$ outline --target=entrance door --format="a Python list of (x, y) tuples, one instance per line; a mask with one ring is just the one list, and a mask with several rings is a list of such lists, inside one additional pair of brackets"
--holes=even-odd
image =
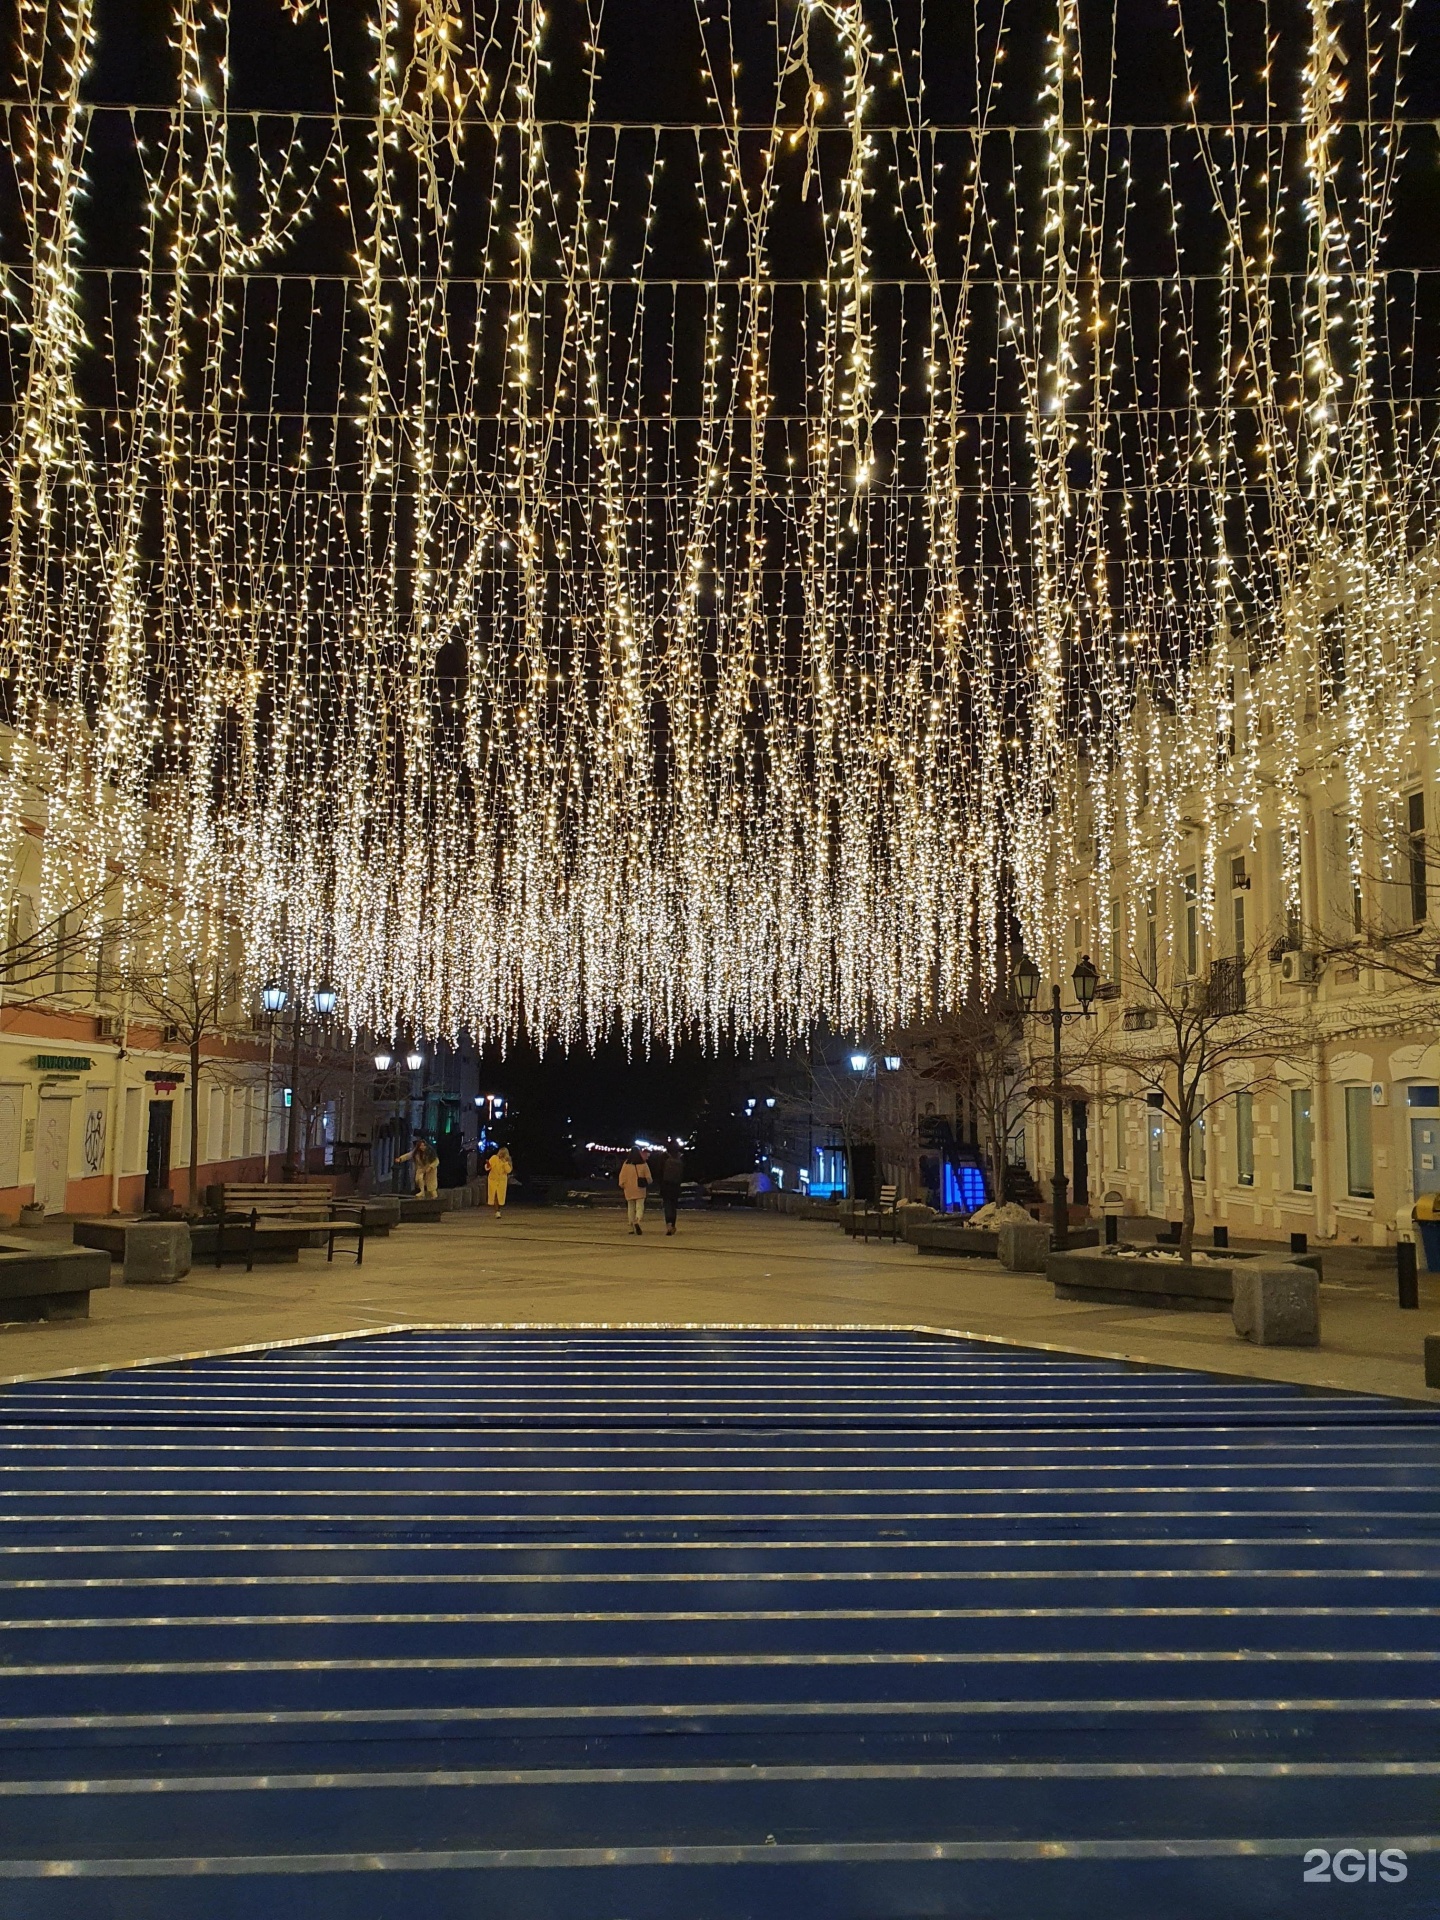
[(157, 1193), (170, 1188), (170, 1163), (173, 1104), (170, 1100), (152, 1100), (149, 1104), (149, 1119), (147, 1143), (145, 1205), (147, 1209), (153, 1206)]
[(18, 1186), (22, 1137), (22, 1119), (24, 1088), (19, 1085), (0, 1085), (0, 1188), (13, 1188)]
[(40, 1098), (35, 1151), (35, 1202), (49, 1213), (63, 1213), (66, 1205), (72, 1103), (69, 1098)]
[(1411, 1119), (1411, 1133), (1413, 1186), (1414, 1196), (1440, 1190), (1440, 1115)]
[(1149, 1212), (1152, 1217), (1165, 1218), (1164, 1135), (1162, 1114), (1153, 1109), (1147, 1109), (1149, 1204)]
[(1089, 1205), (1088, 1157), (1088, 1102), (1076, 1099), (1071, 1105), (1072, 1198), (1077, 1205)]

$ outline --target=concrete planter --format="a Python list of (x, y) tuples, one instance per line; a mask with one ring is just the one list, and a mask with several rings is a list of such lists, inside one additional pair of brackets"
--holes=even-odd
[(914, 1229), (907, 1229), (905, 1237), (923, 1253), (935, 1253), (974, 1258), (999, 1258), (999, 1231), (969, 1227), (963, 1225), (931, 1221), (918, 1224)]
[(104, 1251), (110, 1259), (123, 1263), (125, 1285), (175, 1284), (191, 1270), (193, 1250), (190, 1226), (184, 1222), (91, 1220), (75, 1222), (72, 1231), (75, 1245)]
[(1149, 1258), (1139, 1255), (1068, 1252), (1049, 1255), (1045, 1270), (1059, 1298), (1184, 1311), (1227, 1312), (1232, 1304), (1232, 1266), (1214, 1262), (1185, 1262)]
[(110, 1286), (110, 1258), (104, 1251), (71, 1247), (48, 1248), (43, 1251), (11, 1242), (0, 1242), (0, 1322), (27, 1322), (88, 1317), (90, 1291)]
[(1319, 1276), (1311, 1269), (1295, 1263), (1255, 1262), (1237, 1266), (1233, 1271), (1232, 1317), (1236, 1333), (1258, 1345), (1303, 1347), (1320, 1345)]
[(1044, 1273), (1050, 1252), (1051, 1232), (1047, 1224), (1040, 1222), (1023, 1223), (1013, 1222), (1002, 1225), (998, 1230), (998, 1257), (1003, 1268), (1014, 1272)]
[(441, 1199), (427, 1199), (414, 1196), (399, 1196), (400, 1222), (405, 1224), (438, 1222), (446, 1209)]

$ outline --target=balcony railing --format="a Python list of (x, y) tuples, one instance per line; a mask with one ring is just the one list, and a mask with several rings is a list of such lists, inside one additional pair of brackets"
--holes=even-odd
[(1244, 961), (1240, 956), (1223, 956), (1215, 959), (1212, 963), (1206, 989), (1206, 1011), (1216, 1015), (1242, 1014), (1246, 1006), (1246, 983)]

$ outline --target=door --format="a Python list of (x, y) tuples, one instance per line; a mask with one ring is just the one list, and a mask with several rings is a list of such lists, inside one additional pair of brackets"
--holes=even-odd
[(1082, 1099), (1071, 1102), (1071, 1149), (1072, 1181), (1071, 1197), (1077, 1205), (1089, 1205), (1088, 1133), (1088, 1103)]
[(1162, 1114), (1153, 1109), (1147, 1109), (1149, 1208), (1150, 1216), (1157, 1218), (1165, 1218), (1164, 1135)]
[(35, 1151), (35, 1202), (49, 1213), (65, 1212), (68, 1175), (72, 1102), (69, 1098), (40, 1098)]
[(13, 1188), (19, 1186), (24, 1087), (19, 1085), (2, 1085), (0, 1089), (0, 1188)]
[(155, 1195), (170, 1188), (170, 1164), (173, 1103), (168, 1100), (152, 1100), (149, 1104), (149, 1119), (147, 1141), (145, 1203), (148, 1210), (153, 1204)]
[(1411, 1131), (1413, 1190), (1415, 1196), (1440, 1190), (1440, 1115), (1411, 1119)]

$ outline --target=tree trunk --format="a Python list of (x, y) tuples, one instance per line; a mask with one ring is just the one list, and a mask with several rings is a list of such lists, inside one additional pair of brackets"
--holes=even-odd
[(1195, 1199), (1191, 1160), (1191, 1150), (1194, 1120), (1187, 1105), (1183, 1105), (1178, 1114), (1182, 1196), (1181, 1229), (1179, 1246), (1181, 1258), (1188, 1262), (1192, 1253), (1195, 1223)]

